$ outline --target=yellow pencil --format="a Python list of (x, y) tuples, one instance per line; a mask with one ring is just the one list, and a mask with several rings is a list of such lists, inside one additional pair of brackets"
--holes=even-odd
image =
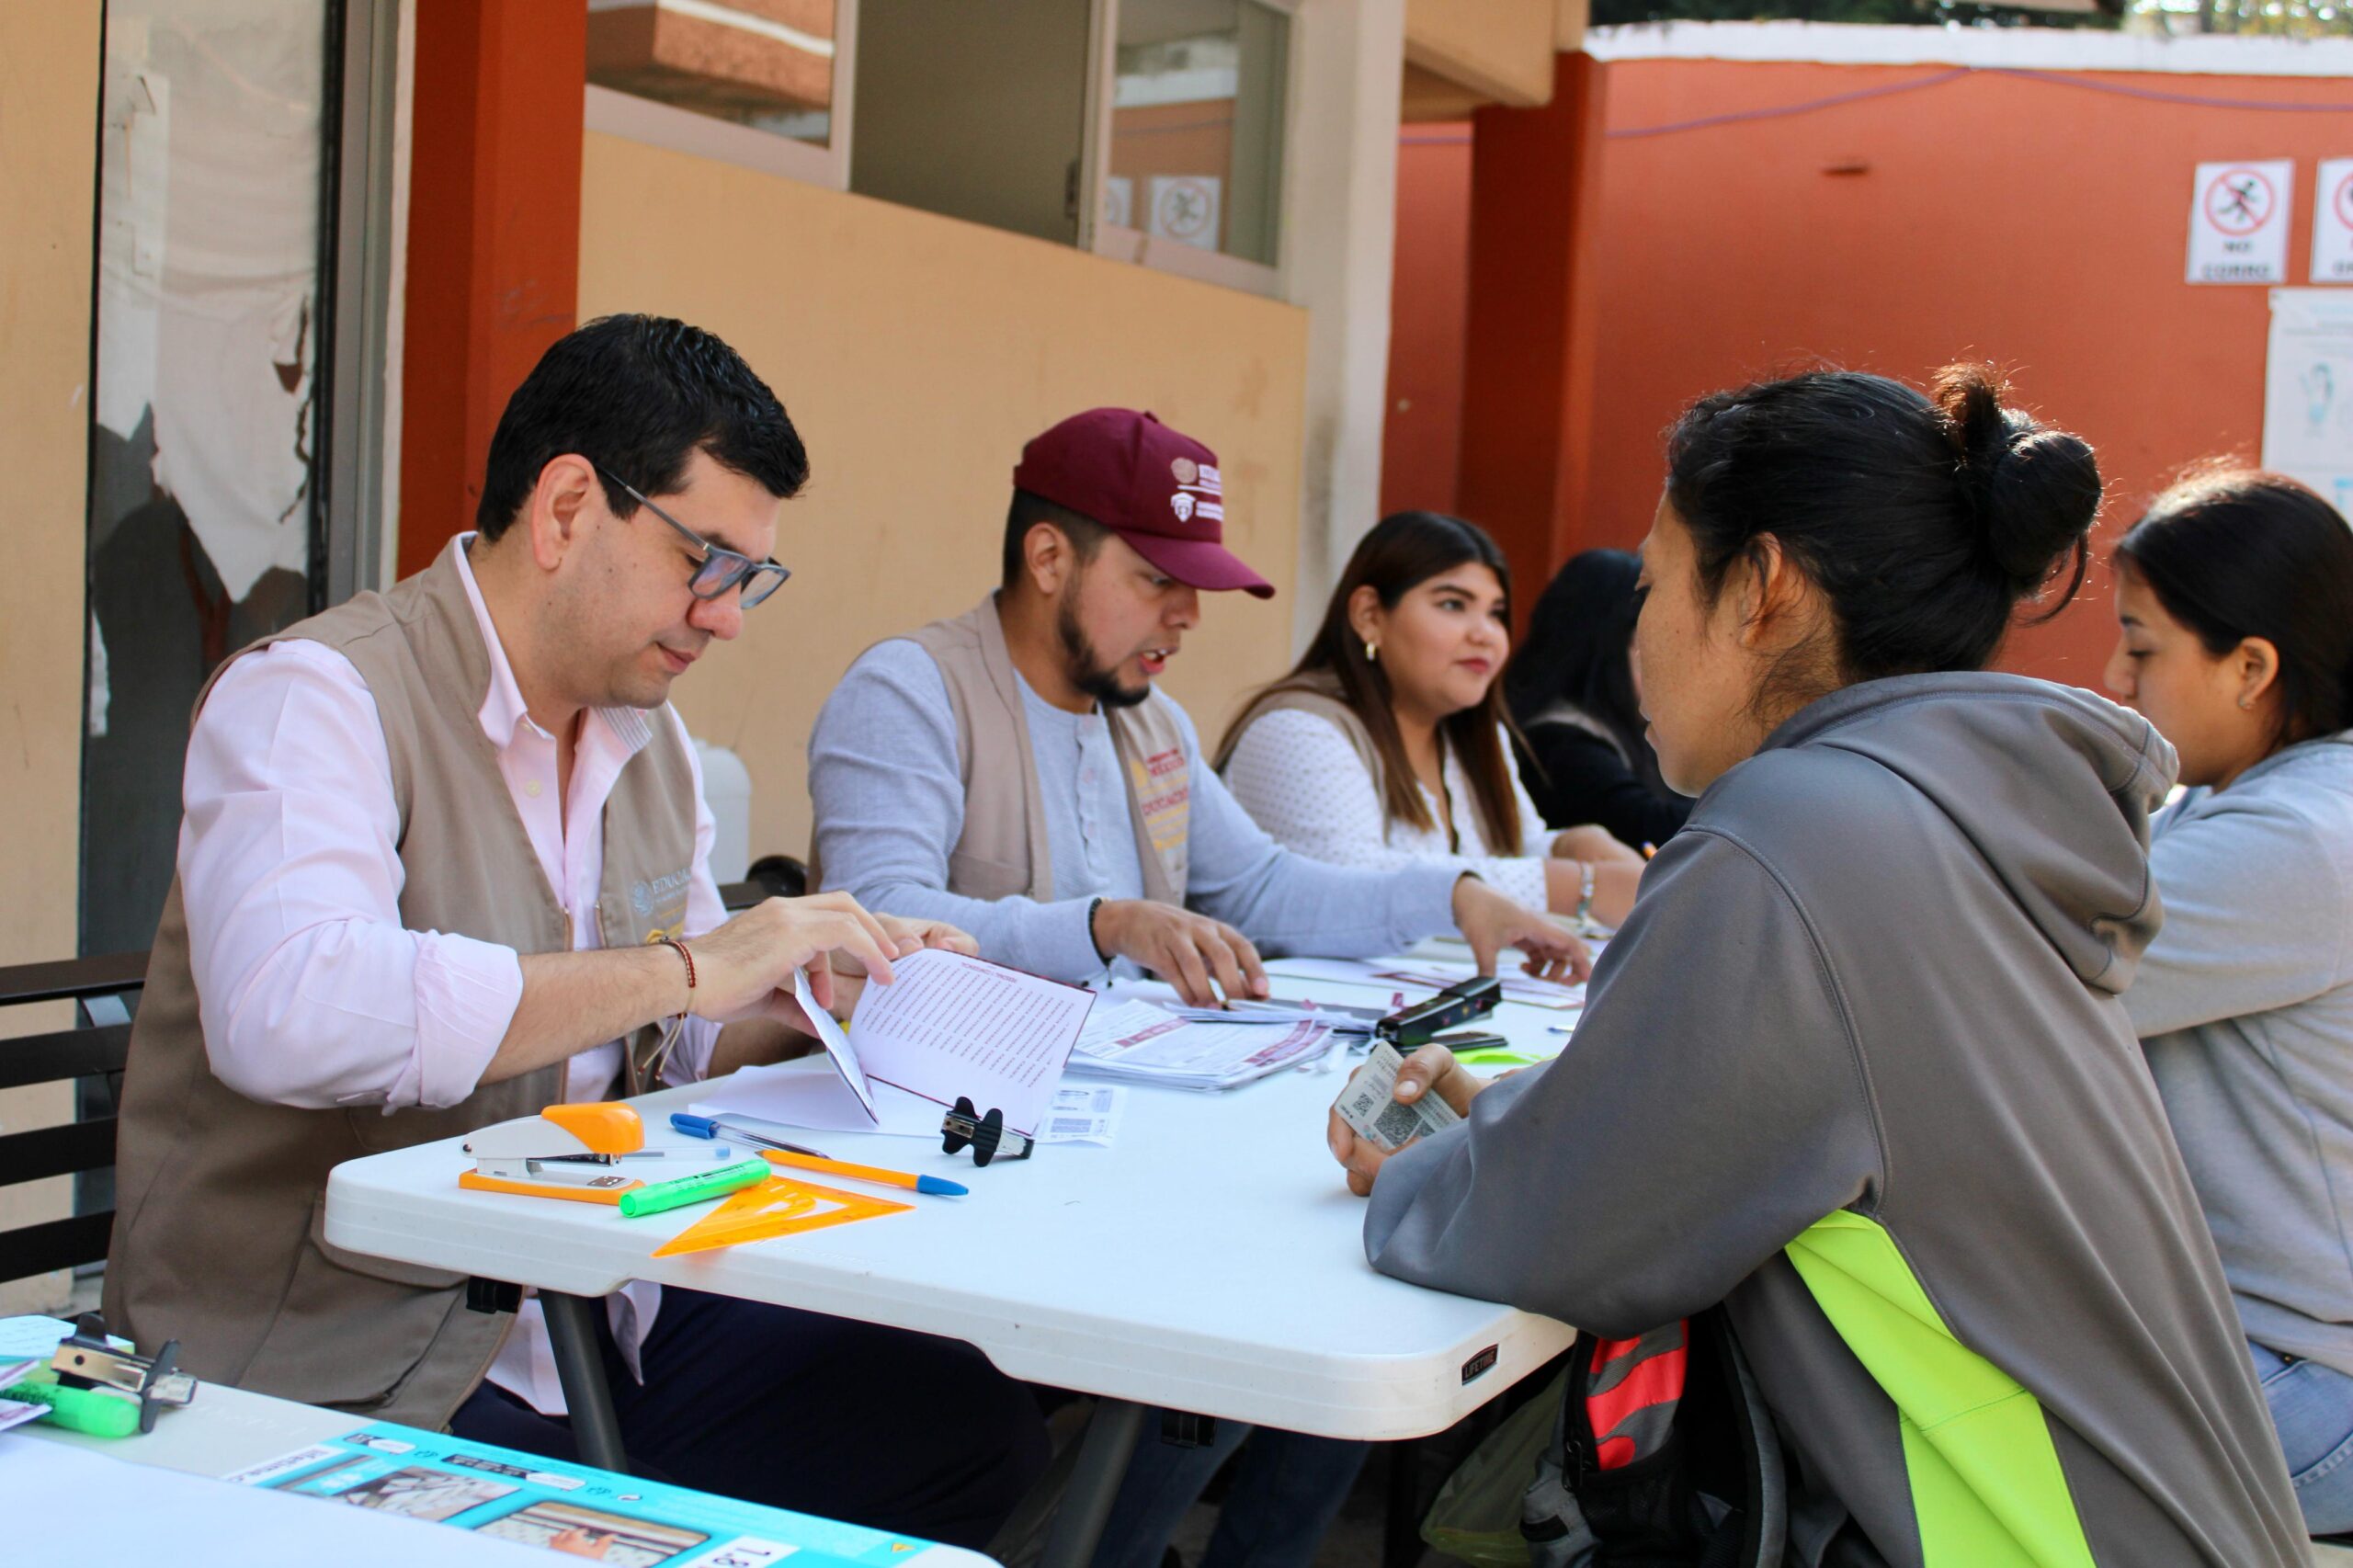
[(933, 1176), (898, 1171), (773, 1149), (759, 1151), (769, 1163), (915, 1190), (920, 1193), (949, 1196), (965, 1196), (970, 1189), (958, 1183)]

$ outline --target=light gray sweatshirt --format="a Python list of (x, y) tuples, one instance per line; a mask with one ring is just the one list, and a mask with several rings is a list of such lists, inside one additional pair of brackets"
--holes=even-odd
[(2248, 1337), (2281, 1354), (2306, 1358), (2353, 1375), (2353, 732), (2290, 745), (2245, 772), (2223, 790), (2194, 790), (2155, 819), (2152, 857), (2165, 921), (2125, 999), (2210, 1223)]
[(1633, 914), (1599, 962), (1582, 1022), (1563, 1055), (1486, 1090), (1463, 1125), (1403, 1151), (1382, 1169), (1366, 1216), (1368, 1255), (1384, 1273), (1551, 1314), (1610, 1337), (1630, 1336), (1723, 1301), (1791, 1457), (1790, 1562), (1843, 1568), (2021, 1562), (2281, 1568), (2305, 1562), (2302, 1526), (2210, 1235), (2120, 996), (2160, 918), (2145, 860), (2148, 816), (2172, 782), (2173, 753), (2143, 720), (2086, 693), (2007, 675), (1952, 673), (1862, 683), (1811, 704), (1713, 785), (1646, 873)]

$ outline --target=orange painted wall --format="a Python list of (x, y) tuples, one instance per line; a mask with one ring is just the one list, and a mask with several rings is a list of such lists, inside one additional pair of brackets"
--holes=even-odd
[(1468, 123), (1407, 126), (1401, 142), (1392, 290), (1392, 319), (1380, 506), (1383, 515), (1408, 508), (1452, 512), (1456, 505), (1463, 392), (1464, 335), (1471, 203), (1472, 130)]
[[(2086, 73), (2082, 79), (2111, 87), (2245, 101), (2347, 105), (2346, 115), (2188, 107), (1992, 72), (1808, 112), (1650, 137), (1626, 131), (1926, 80), (1950, 69), (1631, 60), (1608, 65), (1592, 457), (1580, 515), (1560, 519), (1568, 548), (1632, 542), (1645, 528), (1660, 479), (1660, 431), (1686, 402), (1711, 388), (1823, 359), (1916, 380), (1953, 357), (1989, 358), (2008, 369), (2022, 401), (2095, 442), (2111, 490), (2100, 538), (2112, 540), (2151, 490), (2184, 461), (2211, 452), (2256, 453), (2268, 306), (2263, 287), (2193, 287), (2182, 281), (2193, 165), (2203, 159), (2293, 157), (2299, 162), (2290, 281), (2305, 282), (2314, 162), (2353, 153), (2353, 85), (2335, 80)], [(2052, 677), (2096, 686), (2112, 629), (2105, 578), (2050, 626), (2019, 634), (2005, 662)], [(1461, 350), (1399, 332), (1393, 383), (1440, 385)], [(1424, 158), (1404, 164), (1400, 206), (1436, 210), (1468, 174)], [(1430, 484), (1443, 459), (1393, 440), (1384, 486)], [(1445, 301), (1400, 294), (1398, 319), (1438, 312)]]

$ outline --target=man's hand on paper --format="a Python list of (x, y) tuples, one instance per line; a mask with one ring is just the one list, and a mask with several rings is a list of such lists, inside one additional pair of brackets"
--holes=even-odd
[[(1450, 1051), (1439, 1045), (1423, 1045), (1407, 1057), (1398, 1072), (1392, 1097), (1402, 1104), (1411, 1104), (1427, 1095), (1436, 1093), (1460, 1115), (1468, 1116), (1472, 1099), (1487, 1086), (1487, 1082), (1460, 1065)], [(1381, 1167), (1394, 1151), (1385, 1153), (1372, 1140), (1358, 1137), (1336, 1108), (1327, 1112), (1327, 1142), (1336, 1159), (1346, 1168), (1348, 1189), (1361, 1198), (1370, 1195)]]
[(1176, 990), (1188, 1006), (1219, 1006), (1220, 995), (1264, 1000), (1271, 991), (1256, 948), (1233, 927), (1183, 908), (1149, 900), (1105, 901), (1095, 913), (1092, 934), (1098, 951), (1104, 958), (1125, 957), (1155, 974)]
[[(894, 943), (893, 957), (903, 958), (927, 948), (940, 949), (973, 957), (979, 956), (978, 939), (946, 921), (877, 913), (873, 916)], [(837, 950), (831, 956), (831, 968), (835, 976), (863, 976), (866, 971), (860, 962), (847, 951)]]
[(832, 892), (798, 899), (769, 898), (691, 942), (697, 982), (688, 997), (688, 1009), (698, 1016), (725, 1019), (767, 1017), (798, 1028), (808, 1024), (793, 998), (793, 971), (806, 965), (814, 999), (831, 1011), (835, 956), (846, 958), (885, 984), (892, 979), (891, 960), (916, 949), (901, 949), (900, 938), (846, 892)]
[(1516, 946), (1525, 956), (1522, 969), (1536, 977), (1566, 983), (1583, 982), (1591, 974), (1592, 960), (1583, 941), (1541, 913), (1529, 909), (1468, 873), (1455, 882), (1452, 909), (1458, 928), (1471, 948), (1480, 975), (1494, 975), (1501, 949)]

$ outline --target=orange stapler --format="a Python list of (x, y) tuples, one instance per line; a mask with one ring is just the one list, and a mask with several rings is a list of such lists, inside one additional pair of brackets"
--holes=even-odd
[(539, 1115), (494, 1124), (473, 1132), (462, 1147), (476, 1162), (473, 1169), (460, 1173), (458, 1183), (465, 1188), (618, 1205), (621, 1194), (643, 1185), (642, 1180), (620, 1172), (620, 1159), (643, 1148), (643, 1124), (635, 1109), (620, 1102), (552, 1105)]

